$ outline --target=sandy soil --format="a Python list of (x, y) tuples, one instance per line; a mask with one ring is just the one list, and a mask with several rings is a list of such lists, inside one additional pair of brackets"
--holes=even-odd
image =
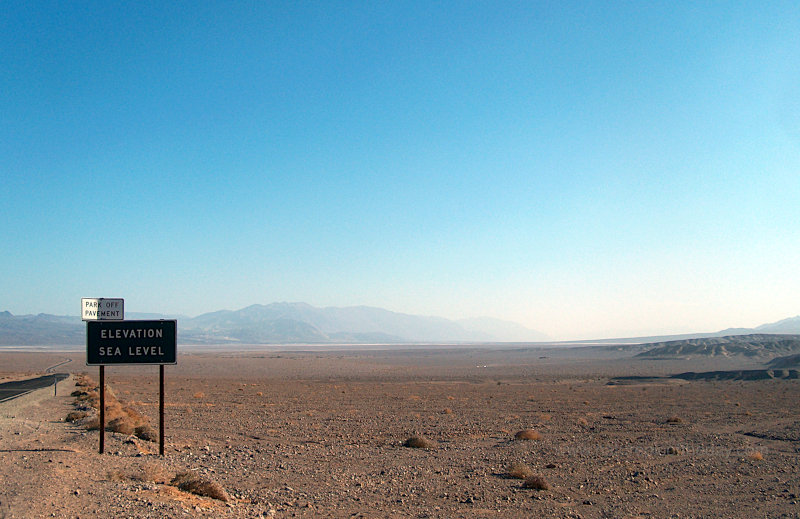
[[(800, 512), (800, 385), (799, 381), (715, 382), (664, 381), (659, 383), (607, 385), (609, 377), (752, 367), (734, 359), (694, 361), (634, 361), (626, 353), (564, 352), (529, 349), (421, 349), (398, 351), (253, 351), (238, 353), (201, 352), (181, 355), (177, 366), (166, 366), (167, 456), (159, 457), (157, 444), (106, 432), (106, 455), (97, 454), (98, 434), (62, 420), (73, 407), (69, 383), (60, 383), (58, 398), (46, 389), (0, 407), (0, 517), (645, 517), (798, 517)], [(157, 424), (158, 367), (107, 367), (106, 380), (118, 397)], [(59, 370), (88, 373), (97, 380), (97, 368), (87, 368), (80, 353), (0, 353), (0, 378), (36, 373), (71, 356), (74, 360)], [(193, 495), (166, 484), (176, 473), (188, 470), (222, 485), (232, 498), (227, 502)], [(508, 474), (515, 463), (523, 464), (550, 484), (547, 490), (529, 489)], [(402, 445), (413, 434), (435, 442), (432, 448), (414, 449)], [(539, 440), (516, 440), (515, 433), (529, 428), (539, 432)]]

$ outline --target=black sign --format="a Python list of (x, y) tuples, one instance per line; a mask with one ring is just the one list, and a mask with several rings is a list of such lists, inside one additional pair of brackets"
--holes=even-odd
[(87, 365), (132, 364), (176, 364), (176, 354), (177, 320), (138, 321), (131, 320), (127, 321), (87, 321)]

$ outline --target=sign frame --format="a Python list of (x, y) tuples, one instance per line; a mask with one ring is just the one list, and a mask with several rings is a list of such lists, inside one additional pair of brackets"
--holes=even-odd
[(86, 351), (86, 366), (123, 365), (177, 365), (177, 320), (87, 320)]

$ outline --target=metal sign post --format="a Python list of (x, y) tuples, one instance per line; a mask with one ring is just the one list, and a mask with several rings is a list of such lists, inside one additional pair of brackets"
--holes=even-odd
[(105, 366), (101, 365), (99, 368), (100, 402), (99, 404), (100, 408), (99, 412), (100, 418), (99, 449), (99, 453), (103, 454), (104, 450), (105, 426), (105, 369), (104, 371)]
[(162, 457), (164, 454), (165, 432), (164, 409), (164, 364), (159, 365), (159, 453)]

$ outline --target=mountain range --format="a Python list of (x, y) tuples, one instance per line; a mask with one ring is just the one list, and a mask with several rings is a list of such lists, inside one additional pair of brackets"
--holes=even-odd
[(721, 337), (712, 337), (672, 341), (648, 344), (649, 349), (636, 355), (636, 357), (654, 359), (722, 356), (727, 357), (739, 356), (750, 357), (771, 357), (782, 356), (783, 362), (792, 363), (788, 356), (795, 356), (800, 353), (800, 335), (772, 334), (761, 334), (733, 335)]
[[(512, 322), (489, 318), (451, 320), (438, 317), (413, 315), (367, 306), (317, 308), (305, 303), (292, 303), (283, 302), (264, 305), (253, 305), (234, 311), (222, 310), (191, 317), (127, 312), (126, 319), (179, 319), (179, 342), (187, 344), (276, 344), (299, 343), (317, 344), (356, 343), (414, 343), (534, 342), (548, 340), (545, 335)], [(73, 345), (85, 343), (85, 328), (78, 316), (55, 316), (46, 314), (15, 316), (7, 312), (0, 312), (0, 345)]]
[[(256, 304), (237, 310), (222, 310), (193, 317), (127, 312), (125, 318), (132, 320), (178, 319), (180, 344), (345, 344), (543, 342), (548, 340), (548, 336), (515, 323), (489, 318), (454, 320), (439, 317), (412, 315), (366, 306), (320, 308), (304, 303), (279, 302), (265, 305)], [(0, 345), (24, 346), (33, 345), (85, 345), (85, 328), (79, 316), (57, 316), (45, 314), (15, 316), (6, 311), (0, 313)], [(716, 332), (667, 336), (601, 340), (595, 342), (647, 343), (749, 334), (800, 334), (800, 316), (752, 328), (732, 328)]]

